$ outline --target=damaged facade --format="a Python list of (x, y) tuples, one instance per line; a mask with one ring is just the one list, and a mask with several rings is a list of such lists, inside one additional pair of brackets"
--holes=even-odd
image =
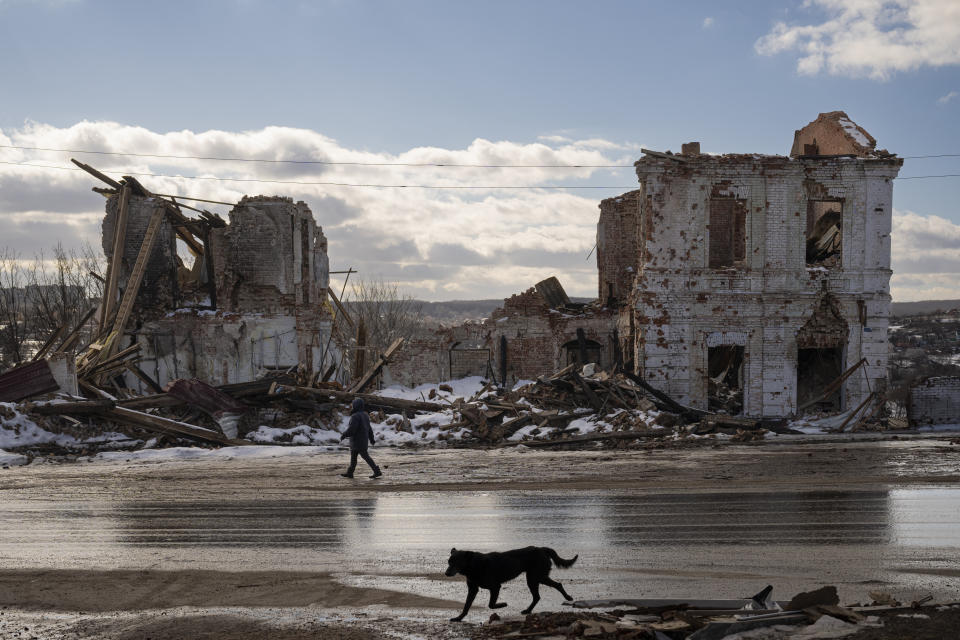
[[(875, 141), (842, 112), (831, 112), (796, 133), (791, 156), (700, 154), (698, 142), (685, 145), (682, 154), (649, 152), (635, 164), (641, 189), (602, 202), (598, 239), (599, 291), (601, 298), (622, 301), (618, 324), (624, 360), (656, 387), (688, 406), (707, 410), (713, 397), (732, 397), (733, 412), (758, 417), (779, 417), (815, 409), (850, 410), (886, 386), (887, 377), (892, 183), (903, 162), (885, 151), (874, 151)], [(823, 390), (861, 360), (863, 372), (848, 376), (835, 392), (823, 398)]]
[(572, 303), (556, 278), (548, 278), (527, 291), (510, 297), (484, 321), (440, 329), (407, 341), (387, 369), (391, 381), (411, 386), (426, 382), (474, 375), (491, 377), (502, 384), (511, 385), (520, 380), (531, 380), (574, 363), (585, 364), (593, 362), (608, 368), (614, 365), (616, 350), (612, 346), (615, 312), (596, 304)]
[[(701, 155), (699, 143), (685, 144), (679, 155), (649, 151), (635, 165), (641, 188), (601, 202), (597, 234), (598, 299), (589, 305), (570, 306), (550, 295), (546, 282), (508, 299), (487, 320), (444, 329), (408, 343), (389, 367), (392, 380), (410, 385), (465, 375), (489, 375), (503, 384), (545, 375), (581, 359), (607, 369), (622, 365), (682, 404), (698, 409), (757, 417), (782, 417), (810, 411), (844, 411), (877, 401), (887, 382), (892, 183), (903, 161), (876, 146), (875, 140), (841, 111), (823, 114), (795, 134), (790, 156), (747, 154)], [(457, 363), (473, 357), (472, 367), (457, 367)]]
[[(288, 371), (299, 367), (313, 374), (340, 357), (331, 350), (331, 317), (326, 304), (329, 273), (326, 239), (306, 204), (281, 197), (244, 197), (229, 213), (227, 222), (208, 212), (201, 219), (184, 217), (177, 203), (148, 193), (128, 178), (123, 190), (109, 192), (103, 228), (103, 248), (110, 264), (117, 264), (116, 297), (108, 296), (105, 315), (116, 313), (131, 275), (138, 270), (137, 262), (143, 246), (153, 243), (142, 270), (142, 283), (125, 326), (133, 344), (140, 346), (139, 370), (161, 386), (176, 378), (198, 378), (214, 385), (254, 380), (271, 370)], [(127, 384), (144, 392), (144, 376), (126, 375)], [(116, 238), (117, 218), (124, 218), (123, 233)], [(116, 250), (123, 252), (120, 261), (112, 260)]]

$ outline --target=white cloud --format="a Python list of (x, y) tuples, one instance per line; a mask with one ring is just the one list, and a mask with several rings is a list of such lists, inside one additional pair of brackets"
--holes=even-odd
[(891, 283), (892, 298), (896, 301), (904, 301), (960, 298), (960, 225), (935, 215), (924, 216), (910, 211), (895, 211), (892, 229), (892, 267), (894, 274)]
[(804, 7), (821, 9), (827, 16), (820, 24), (793, 25), (778, 21), (770, 32), (755, 42), (755, 50), (763, 56), (796, 50), (801, 54), (796, 67), (801, 74), (815, 75), (825, 70), (832, 75), (865, 76), (880, 80), (887, 79), (893, 72), (914, 70), (926, 66), (935, 67), (960, 64), (960, 3), (955, 0), (805, 0)]
[[(483, 189), (351, 188), (346, 186), (193, 180), (173, 177), (139, 177), (151, 191), (234, 203), (244, 194), (286, 195), (307, 202), (329, 240), (332, 269), (355, 267), (364, 276), (395, 280), (416, 295), (438, 298), (503, 296), (523, 290), (551, 274), (559, 277), (571, 295), (596, 295), (596, 260), (584, 261), (595, 240), (599, 196), (596, 192), (514, 189), (517, 185), (582, 184), (588, 179), (602, 176), (603, 183), (631, 187), (637, 179), (629, 169), (611, 173), (610, 169), (473, 168), (244, 163), (208, 160), (58, 153), (0, 148), (0, 161), (67, 166), (72, 155), (114, 177), (140, 173), (306, 182), (504, 187)], [(157, 133), (144, 128), (108, 122), (82, 122), (65, 129), (35, 122), (18, 129), (0, 130), (0, 145), (216, 158), (234, 157), (279, 160), (322, 159), (331, 162), (498, 165), (630, 165), (636, 145), (603, 140), (551, 137), (543, 142), (523, 143), (477, 139), (462, 149), (420, 147), (392, 154), (350, 148), (313, 130), (276, 127), (240, 132), (217, 131)], [(99, 244), (104, 199), (90, 188), (101, 185), (86, 173), (0, 164), (0, 247), (16, 241), (23, 252), (62, 241), (67, 244), (84, 240)], [(443, 247), (444, 265), (429, 259), (435, 247)], [(202, 204), (224, 215), (230, 207)]]
[(702, 28), (707, 29), (713, 26), (714, 22), (714, 18), (712, 17), (705, 17), (702, 23)]
[(957, 91), (951, 91), (943, 96), (937, 99), (937, 104), (944, 105), (948, 103), (959, 95), (960, 95)]

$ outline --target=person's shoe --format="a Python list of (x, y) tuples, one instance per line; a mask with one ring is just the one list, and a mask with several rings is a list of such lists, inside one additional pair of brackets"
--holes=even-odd
[(380, 470), (376, 470), (370, 477), (372, 479), (380, 478), (383, 474)]
[(354, 477), (352, 473), (341, 473), (340, 476), (347, 478), (351, 478), (352, 479)]

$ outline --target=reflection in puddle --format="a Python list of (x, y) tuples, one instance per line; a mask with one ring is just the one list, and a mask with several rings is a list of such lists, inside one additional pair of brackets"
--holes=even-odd
[(5, 511), (6, 525), (0, 528), (0, 542), (63, 543), (150, 546), (191, 546), (322, 547), (326, 549), (448, 549), (455, 546), (485, 550), (509, 548), (531, 544), (580, 549), (665, 545), (874, 544), (960, 546), (960, 489), (908, 489), (888, 491), (745, 492), (741, 493), (522, 492), (476, 493), (383, 493), (372, 496), (293, 501), (265, 501), (230, 503), (124, 503), (118, 506), (14, 507)]

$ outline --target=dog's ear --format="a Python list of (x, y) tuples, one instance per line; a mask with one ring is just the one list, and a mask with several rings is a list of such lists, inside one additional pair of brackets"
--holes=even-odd
[(457, 551), (455, 547), (451, 549), (451, 555), (455, 553)]

